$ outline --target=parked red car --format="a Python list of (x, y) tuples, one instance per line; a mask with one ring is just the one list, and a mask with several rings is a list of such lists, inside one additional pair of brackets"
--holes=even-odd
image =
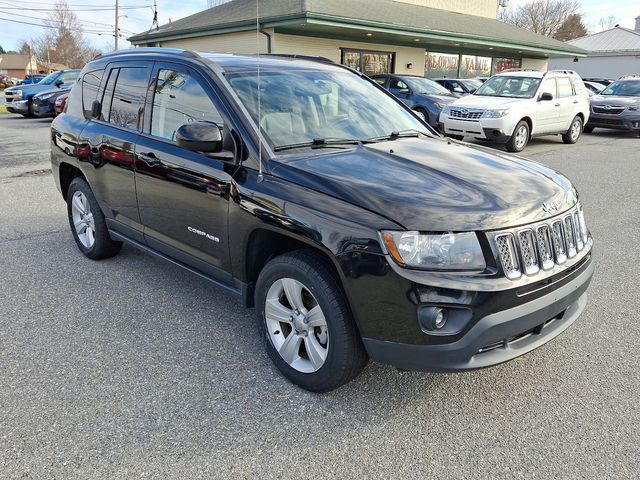
[(54, 105), (55, 116), (57, 116), (62, 113), (66, 105), (67, 99), (69, 94), (67, 93), (58, 97), (55, 102)]

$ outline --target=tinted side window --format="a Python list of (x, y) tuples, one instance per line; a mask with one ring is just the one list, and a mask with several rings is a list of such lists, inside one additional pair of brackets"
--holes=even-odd
[(143, 67), (126, 67), (120, 69), (117, 79), (114, 92), (109, 115), (109, 122), (115, 125), (137, 131), (139, 119), (142, 117), (148, 79), (148, 70)]
[(573, 92), (572, 85), (568, 77), (557, 77), (558, 89), (558, 98), (573, 96)]
[(582, 81), (576, 78), (572, 78), (571, 81), (573, 85), (574, 90), (577, 96), (585, 93), (585, 87)]
[(156, 81), (151, 123), (151, 134), (158, 137), (173, 140), (177, 129), (184, 124), (199, 121), (213, 122), (223, 127), (223, 119), (204, 89), (197, 80), (185, 73), (168, 69), (160, 69)]
[(75, 83), (79, 75), (79, 72), (75, 71), (71, 71), (73, 72), (66, 72), (60, 75), (60, 76), (57, 80), (63, 81), (62, 82), (66, 85), (67, 85)]
[(84, 74), (82, 80), (82, 98), (84, 115), (87, 119), (91, 117), (91, 110), (93, 101), (96, 100), (101, 79), (103, 74), (103, 70), (95, 70)]
[(374, 82), (378, 83), (380, 85), (384, 86), (386, 79), (383, 77), (376, 77), (378, 78), (373, 78)]
[(389, 86), (390, 89), (399, 90), (408, 89), (408, 87), (406, 83), (401, 80), (396, 78), (392, 78), (390, 81)]
[(103, 94), (103, 97), (101, 103), (101, 111), (100, 120), (109, 121), (110, 112), (115, 84), (120, 68), (115, 68), (110, 70)]

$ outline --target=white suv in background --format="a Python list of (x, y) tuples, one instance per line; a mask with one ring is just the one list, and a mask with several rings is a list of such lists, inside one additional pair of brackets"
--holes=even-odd
[(573, 144), (578, 140), (589, 117), (589, 95), (580, 77), (574, 71), (554, 70), (548, 72), (526, 71), (510, 71), (497, 74), (485, 82), (474, 94), (463, 97), (446, 106), (441, 113), (439, 121), (442, 132), (451, 137), (461, 139), (468, 136), (481, 140), (504, 143), (509, 152), (521, 152), (532, 136), (561, 134), (565, 143)]

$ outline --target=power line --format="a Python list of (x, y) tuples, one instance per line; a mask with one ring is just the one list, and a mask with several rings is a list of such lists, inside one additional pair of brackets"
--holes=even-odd
[[(41, 24), (12, 19), (9, 19), (0, 17), (0, 21), (4, 21), (14, 23), (30, 25), (38, 26), (44, 28), (57, 29), (57, 26), (49, 26)], [(88, 30), (83, 29), (83, 33), (102, 35), (109, 35), (113, 36), (113, 34), (110, 30), (108, 31), (104, 31), (94, 30), (96, 31)], [(119, 37), (123, 38), (127, 37), (124, 35), (119, 35)]]
[[(63, 25), (57, 20), (53, 20), (49, 18), (37, 17), (30, 15), (24, 15), (17, 13), (10, 12), (6, 12), (2, 10), (5, 7), (0, 7), (0, 13), (2, 14), (28, 18), (35, 20), (39, 20), (46, 21), (52, 23), (58, 23), (59, 25)], [(88, 27), (92, 28), (95, 26), (99, 28), (100, 26), (104, 26), (106, 30), (110, 31), (114, 28), (112, 24), (105, 24), (97, 22), (93, 22), (89, 20), (85, 20), (77, 19), (78, 23), (80, 23), (82, 28)]]

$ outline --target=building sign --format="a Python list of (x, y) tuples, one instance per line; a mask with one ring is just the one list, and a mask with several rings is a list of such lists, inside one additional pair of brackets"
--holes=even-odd
[(459, 73), (460, 78), (489, 77), (491, 76), (492, 57), (485, 57), (470, 55), (462, 55), (461, 58), (460, 75)]
[(456, 54), (452, 54), (431, 52), (427, 52), (425, 59), (425, 76), (429, 78), (447, 77), (456, 78), (458, 73), (459, 63), (459, 56)]
[(520, 60), (512, 58), (493, 58), (493, 73), (495, 74), (507, 70), (520, 68)]

